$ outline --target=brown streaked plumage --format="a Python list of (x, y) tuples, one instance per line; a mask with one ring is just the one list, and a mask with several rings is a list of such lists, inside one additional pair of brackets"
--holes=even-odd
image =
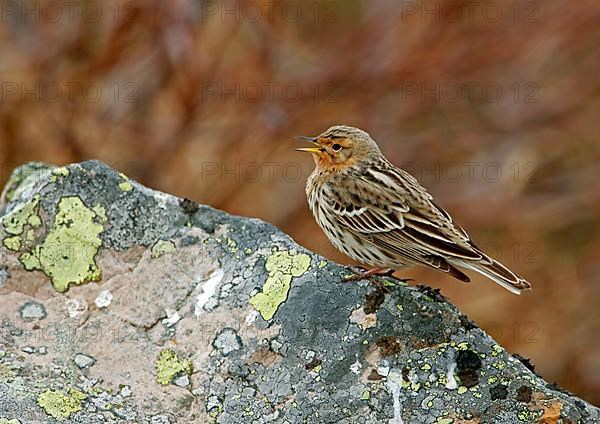
[(415, 265), (423, 265), (446, 273), (462, 281), (469, 282), (469, 277), (456, 267), (477, 271), (516, 294), (532, 287), (527, 281), (484, 253), (470, 238), (463, 228), (455, 223), (447, 212), (434, 203), (432, 196), (407, 172), (394, 166), (382, 154), (376, 143), (365, 131), (350, 126), (333, 126), (317, 137), (298, 137), (298, 139), (312, 143), (312, 147), (305, 147), (298, 150), (312, 153), (316, 166), (307, 181), (306, 190), (309, 206), (317, 222), (335, 247), (353, 259), (376, 269), (397, 269)]

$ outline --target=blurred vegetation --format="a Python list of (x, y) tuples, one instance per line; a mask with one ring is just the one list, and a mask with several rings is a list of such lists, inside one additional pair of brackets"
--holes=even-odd
[(401, 273), (438, 287), (509, 350), (531, 358), (542, 375), (594, 403), (600, 404), (599, 306), (600, 302), (600, 48), (600, 5), (597, 1), (526, 1), (466, 2), (385, 0), (297, 2), (156, 1), (119, 3), (3, 1), (0, 30), (0, 153), (3, 185), (14, 167), (31, 159), (59, 163), (98, 158), (145, 184), (238, 214), (259, 217), (279, 226), (304, 245), (340, 262), (349, 262), (329, 245), (307, 210), (303, 185), (313, 166), (311, 158), (294, 151), (293, 135), (314, 135), (334, 124), (349, 124), (369, 130), (390, 160), (412, 172), (489, 252), (533, 282), (534, 291), (519, 298), (476, 276), (469, 286), (425, 270), (409, 270)]

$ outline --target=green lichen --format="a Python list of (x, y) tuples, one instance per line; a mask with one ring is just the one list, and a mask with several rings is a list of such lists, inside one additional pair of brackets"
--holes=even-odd
[(467, 387), (463, 386), (459, 386), (457, 392), (460, 396), (460, 394), (463, 394), (467, 392), (468, 391)]
[(237, 253), (239, 249), (237, 246), (237, 245), (236, 241), (230, 238), (228, 238), (226, 242), (227, 244), (228, 250), (232, 253)]
[(462, 342), (456, 345), (459, 350), (467, 350), (469, 345), (469, 343), (467, 342)]
[(119, 188), (121, 191), (128, 192), (132, 190), (133, 188), (132, 184), (130, 182), (126, 181), (119, 183)]
[(13, 210), (2, 218), (2, 224), (5, 233), (9, 235), (2, 240), (5, 247), (11, 250), (16, 251), (21, 248), (22, 240), (22, 235), (27, 225), (35, 229), (41, 225), (41, 220), (38, 214), (39, 208), (40, 195), (36, 194), (32, 199)]
[(2, 364), (0, 364), (0, 382), (4, 383), (12, 381), (16, 375), (12, 368), (11, 369), (8, 365)]
[(43, 408), (47, 414), (58, 420), (63, 420), (67, 418), (71, 415), (81, 410), (81, 401), (86, 397), (82, 392), (72, 389), (71, 389), (68, 394), (63, 392), (48, 390), (40, 394), (37, 399), (38, 405)]
[(13, 237), (8, 237), (4, 238), (3, 243), (6, 248), (13, 251), (17, 251), (20, 250), (21, 246), (21, 237), (19, 236), (11, 236)]
[(57, 167), (59, 168), (54, 168), (51, 173), (49, 179), (52, 182), (56, 182), (58, 176), (67, 177), (69, 174), (69, 170), (65, 167)]
[(164, 385), (168, 385), (176, 377), (183, 374), (191, 374), (193, 370), (192, 363), (190, 360), (181, 360), (173, 350), (169, 349), (162, 349), (155, 364), (157, 375), (156, 379), (159, 384)]
[(503, 370), (506, 366), (506, 363), (502, 361), (496, 361), (491, 364), (491, 366), (499, 370)]
[(63, 167), (59, 167), (52, 170), (52, 175), (66, 177), (69, 175), (69, 171), (66, 166), (65, 168), (63, 165)]
[(176, 248), (175, 244), (171, 241), (159, 240), (152, 246), (151, 251), (151, 258), (157, 258), (165, 254), (170, 253), (176, 252)]
[(125, 174), (121, 173), (119, 173), (120, 177), (125, 181), (120, 182), (118, 186), (121, 191), (128, 192), (134, 189), (132, 185), (129, 181), (129, 179)]
[(17, 419), (9, 419), (2, 417), (0, 419), (0, 424), (21, 424), (21, 422)]
[(543, 411), (534, 411), (527, 409), (526, 409), (519, 412), (518, 412), (517, 416), (519, 420), (528, 423), (538, 422), (538, 419), (543, 415)]
[(102, 224), (106, 223), (108, 221), (105, 208), (101, 205), (98, 204), (93, 207), (92, 206), (92, 210), (96, 215), (96, 221)]
[(447, 380), (447, 376), (444, 372), (444, 374), (439, 374), (438, 377), (436, 384), (440, 386), (444, 386), (446, 385), (448, 381)]
[(102, 275), (100, 270), (97, 266), (94, 258), (102, 243), (99, 236), (103, 229), (102, 223), (106, 220), (104, 209), (100, 206), (91, 209), (87, 208), (78, 196), (63, 197), (59, 203), (54, 222), (44, 242), (38, 245), (30, 252), (23, 253), (20, 257), (21, 262), (26, 270), (41, 270), (50, 278), (55, 289), (60, 292), (66, 291), (70, 284), (80, 284), (90, 281), (99, 281)]
[(292, 255), (289, 251), (276, 251), (268, 257), (265, 267), (269, 274), (267, 279), (263, 286), (262, 292), (251, 297), (250, 303), (261, 315), (266, 321), (272, 318), (279, 307), (287, 298), (291, 283), (293, 277), (298, 277), (304, 274), (310, 266), (311, 259), (309, 255), (305, 254)]
[(455, 421), (454, 420), (450, 418), (440, 417), (436, 420), (436, 423), (434, 424), (451, 424)]
[(39, 162), (31, 162), (15, 169), (7, 182), (3, 191), (4, 198), (6, 202), (11, 202), (15, 197), (19, 195), (42, 179), (42, 175), (48, 174), (49, 170), (53, 168), (51, 165)]

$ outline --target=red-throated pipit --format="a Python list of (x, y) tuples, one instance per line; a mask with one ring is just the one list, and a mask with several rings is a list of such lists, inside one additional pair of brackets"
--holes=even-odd
[(363, 277), (415, 265), (424, 265), (446, 273), (461, 281), (468, 282), (470, 278), (456, 267), (460, 267), (477, 271), (516, 294), (531, 287), (527, 281), (484, 253), (470, 238), (463, 228), (456, 224), (445, 210), (435, 204), (431, 195), (407, 172), (394, 166), (382, 154), (378, 146), (367, 132), (348, 126), (333, 126), (317, 137), (297, 137), (301, 140), (311, 142), (313, 146), (296, 149), (312, 154), (316, 165), (315, 169), (308, 179), (306, 189), (309, 206), (317, 222), (335, 247), (353, 259), (374, 268), (358, 276)]

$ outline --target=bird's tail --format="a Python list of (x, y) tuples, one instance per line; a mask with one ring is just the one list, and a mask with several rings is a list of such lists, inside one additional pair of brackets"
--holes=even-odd
[(484, 259), (476, 262), (472, 261), (463, 261), (457, 265), (473, 270), (491, 279), (513, 293), (519, 294), (524, 290), (531, 289), (531, 284), (523, 278), (513, 272), (499, 262), (486, 256), (485, 255)]

